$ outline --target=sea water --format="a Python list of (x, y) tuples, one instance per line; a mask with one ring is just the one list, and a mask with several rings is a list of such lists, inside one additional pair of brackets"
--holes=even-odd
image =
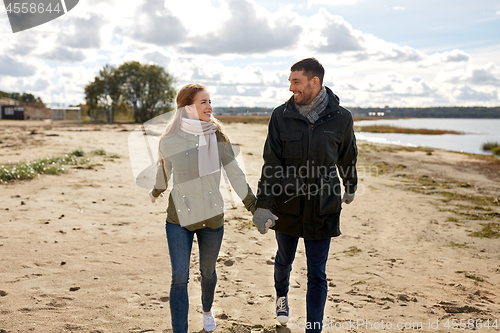
[(492, 154), (481, 150), (483, 143), (490, 142), (496, 142), (500, 143), (500, 119), (480, 119), (458, 118), (408, 118), (404, 119), (387, 119), (358, 121), (353, 124), (356, 126), (381, 125), (390, 125), (396, 127), (420, 129), (453, 130), (464, 134), (423, 135), (419, 134), (382, 133), (356, 132), (356, 139), (371, 142), (393, 144), (407, 146), (436, 148), (461, 152), (484, 154)]

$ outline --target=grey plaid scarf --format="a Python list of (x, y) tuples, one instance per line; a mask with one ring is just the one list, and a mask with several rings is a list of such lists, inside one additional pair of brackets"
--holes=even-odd
[(313, 124), (318, 120), (321, 114), (325, 109), (329, 101), (328, 94), (326, 90), (325, 86), (323, 86), (319, 93), (311, 103), (306, 105), (301, 105), (295, 104), (299, 112), (309, 120)]

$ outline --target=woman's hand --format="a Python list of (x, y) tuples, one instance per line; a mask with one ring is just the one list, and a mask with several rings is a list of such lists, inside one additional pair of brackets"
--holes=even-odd
[[(149, 196), (152, 203), (156, 203), (154, 202), (158, 199), (154, 197), (152, 193), (153, 191), (152, 189), (149, 193)], [(159, 197), (163, 197), (163, 193), (160, 193)]]

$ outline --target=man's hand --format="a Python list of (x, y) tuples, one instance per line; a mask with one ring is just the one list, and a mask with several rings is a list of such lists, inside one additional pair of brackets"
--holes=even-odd
[(342, 199), (342, 202), (346, 204), (350, 204), (354, 199), (355, 195), (354, 193), (350, 194), (346, 192), (345, 192)]
[(254, 214), (253, 218), (253, 222), (256, 227), (261, 234), (265, 234), (269, 229), (270, 227), (274, 226), (275, 222), (278, 218), (278, 217), (273, 214), (272, 213), (269, 209), (257, 208)]
[[(149, 193), (149, 196), (152, 203), (156, 203), (154, 202), (158, 199), (154, 197), (152, 193), (153, 191), (152, 189)], [(163, 197), (163, 193), (162, 192), (159, 196), (159, 197)]]

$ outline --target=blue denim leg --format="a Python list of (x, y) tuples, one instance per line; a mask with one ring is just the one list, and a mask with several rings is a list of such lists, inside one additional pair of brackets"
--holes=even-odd
[(311, 329), (306, 329), (306, 333), (313, 333), (321, 332), (325, 306), (327, 295), (326, 264), (328, 256), (331, 238), (320, 240), (306, 240), (305, 245), (307, 261), (307, 293), (306, 298), (307, 316), (307, 320), (310, 324)]
[(217, 229), (205, 228), (196, 230), (199, 248), (201, 281), (202, 296), (201, 296), (203, 311), (208, 312), (211, 310), (217, 281), (216, 264), (224, 233), (224, 229), (223, 226)]
[(282, 297), (287, 295), (289, 288), (289, 283), (290, 273), (292, 269), (292, 264), (294, 260), (297, 246), (299, 238), (276, 231), (275, 234), (278, 246), (277, 252), (275, 257), (274, 266), (274, 276), (277, 298)]
[(166, 222), (166, 231), (172, 271), (172, 279), (170, 291), (170, 308), (172, 324), (173, 333), (187, 333), (188, 329), (188, 323), (189, 301), (187, 287), (189, 277), (190, 257), (194, 233), (179, 225)]

